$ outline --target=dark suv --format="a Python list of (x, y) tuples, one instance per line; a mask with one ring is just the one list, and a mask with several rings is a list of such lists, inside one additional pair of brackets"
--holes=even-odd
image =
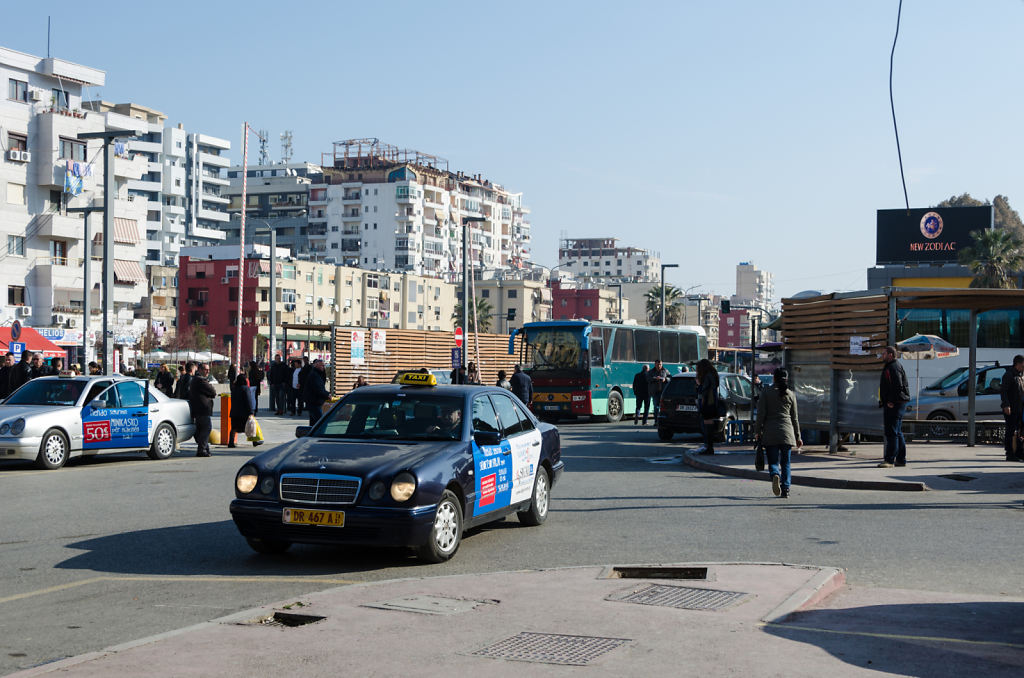
[[(669, 441), (676, 432), (700, 432), (700, 418), (697, 406), (696, 379), (695, 373), (684, 373), (672, 376), (662, 395), (657, 423), (659, 439)], [(725, 421), (733, 419), (746, 419), (750, 417), (753, 389), (749, 378), (733, 373), (721, 372), (719, 376), (719, 396), (726, 404), (727, 414), (716, 422), (716, 440), (724, 439)]]

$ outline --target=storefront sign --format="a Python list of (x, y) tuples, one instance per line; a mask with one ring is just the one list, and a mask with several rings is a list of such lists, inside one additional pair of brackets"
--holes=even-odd
[(975, 207), (956, 207), (877, 210), (876, 265), (924, 262), (935, 263), (957, 263), (960, 249), (970, 245), (970, 232), (991, 228), (993, 224), (993, 212), (991, 206)]

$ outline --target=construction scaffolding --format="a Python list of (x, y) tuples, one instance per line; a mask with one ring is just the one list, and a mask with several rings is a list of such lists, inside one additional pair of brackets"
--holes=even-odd
[(413, 149), (403, 149), (391, 144), (381, 142), (378, 138), (357, 138), (333, 142), (333, 151), (322, 153), (321, 166), (341, 170), (381, 169), (398, 164), (411, 164), (447, 173), (449, 169), (447, 159)]

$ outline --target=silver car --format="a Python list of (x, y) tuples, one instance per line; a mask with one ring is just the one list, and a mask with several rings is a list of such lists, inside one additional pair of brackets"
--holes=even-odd
[(72, 457), (130, 450), (145, 450), (152, 459), (165, 459), (171, 456), (179, 443), (194, 436), (195, 428), (187, 401), (170, 398), (150, 387), (147, 381), (126, 377), (87, 376), (75, 377), (54, 376), (34, 379), (23, 385), (0, 406), (0, 459), (35, 460), (38, 467), (45, 469), (59, 469)]
[[(960, 421), (968, 419), (968, 368), (964, 366), (953, 371), (920, 391), (919, 406), (917, 398), (911, 398), (906, 411), (906, 419), (941, 421)], [(980, 420), (1002, 420), (1000, 384), (1007, 367), (997, 365), (977, 367), (976, 396), (976, 415)]]

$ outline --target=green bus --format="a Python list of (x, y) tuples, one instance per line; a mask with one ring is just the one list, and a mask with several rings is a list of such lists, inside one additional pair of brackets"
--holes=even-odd
[(533, 382), (534, 394), (530, 407), (538, 416), (548, 420), (582, 416), (589, 416), (614, 422), (636, 412), (636, 401), (632, 387), (633, 378), (644, 363), (653, 368), (654, 361), (660, 359), (670, 374), (690, 370), (697, 361), (707, 357), (707, 338), (703, 328), (695, 326), (654, 327), (574, 320), (554, 320), (529, 323), (511, 333), (508, 353), (515, 355), (516, 338), (520, 336), (519, 361)]

